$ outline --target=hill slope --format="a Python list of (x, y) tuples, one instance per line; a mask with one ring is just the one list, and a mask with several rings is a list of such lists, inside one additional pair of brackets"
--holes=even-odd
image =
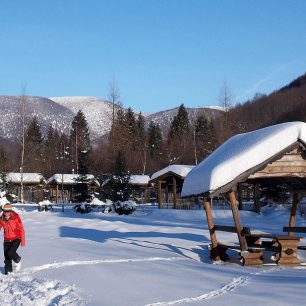
[(21, 126), (21, 99), (24, 99), (26, 121), (28, 121), (36, 115), (44, 133), (50, 125), (51, 125), (58, 130), (66, 133), (69, 131), (70, 125), (74, 115), (72, 111), (46, 98), (26, 96), (25, 97), (15, 96), (0, 96), (0, 114), (1, 120), (0, 137), (11, 139), (15, 139), (20, 136)]
[(89, 126), (91, 134), (91, 138), (94, 139), (104, 135), (110, 131), (111, 124), (112, 104), (110, 103), (94, 97), (78, 96), (70, 96), (66, 97), (60, 97), (50, 98), (51, 100), (64, 107), (71, 111), (75, 116), (79, 110), (82, 110), (85, 116)]

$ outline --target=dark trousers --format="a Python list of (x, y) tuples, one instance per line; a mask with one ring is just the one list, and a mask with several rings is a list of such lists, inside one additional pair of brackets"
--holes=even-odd
[(4, 255), (5, 261), (4, 259), (5, 267), (5, 274), (7, 274), (10, 272), (12, 272), (12, 261), (14, 261), (16, 263), (20, 262), (21, 258), (16, 252), (21, 242), (20, 239), (14, 239), (16, 240), (8, 241), (4, 241)]

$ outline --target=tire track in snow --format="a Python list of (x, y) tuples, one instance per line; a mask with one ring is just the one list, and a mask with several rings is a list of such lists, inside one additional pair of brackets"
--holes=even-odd
[(165, 302), (157, 302), (149, 304), (144, 305), (146, 306), (161, 306), (176, 305), (184, 303), (189, 303), (202, 301), (206, 300), (225, 294), (234, 290), (241, 286), (251, 279), (252, 279), (251, 275), (257, 276), (255, 275), (260, 275), (265, 273), (269, 273), (277, 270), (281, 270), (281, 268), (270, 268), (272, 269), (267, 269), (256, 272), (249, 273), (249, 276), (242, 276), (232, 279), (233, 280), (219, 289), (214, 290), (199, 296), (195, 297), (179, 299), (177, 300)]

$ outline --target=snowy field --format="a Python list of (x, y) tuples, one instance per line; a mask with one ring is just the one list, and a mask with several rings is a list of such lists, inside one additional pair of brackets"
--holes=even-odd
[[(215, 264), (210, 263), (207, 246), (210, 242), (205, 217), (203, 210), (183, 211), (166, 209), (160, 210), (150, 207), (139, 207), (133, 215), (128, 216), (108, 215), (97, 212), (81, 215), (68, 210), (63, 213), (59, 211), (40, 212), (34, 211), (19, 212), (25, 226), (27, 239), (26, 247), (19, 249), (23, 262), (22, 271), (8, 276), (0, 274), (0, 305), (115, 305), (122, 306), (153, 305), (261, 305), (305, 305), (306, 267), (284, 268), (273, 265), (266, 265), (259, 268), (241, 266), (237, 263)], [(283, 207), (264, 209), (261, 215), (244, 211), (241, 215), (245, 225), (261, 231), (280, 233), (283, 226), (288, 224), (288, 211)], [(230, 210), (214, 210), (215, 223), (230, 225), (232, 221)], [(237, 241), (234, 233), (219, 233), (219, 237), (224, 241)], [(299, 258), (306, 262), (306, 251), (300, 251)], [(306, 226), (306, 220), (298, 218), (297, 224)], [(1, 243), (4, 236), (1, 232)]]

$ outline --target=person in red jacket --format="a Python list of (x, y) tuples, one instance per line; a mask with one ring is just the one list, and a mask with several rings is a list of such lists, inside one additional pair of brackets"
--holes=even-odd
[(0, 219), (0, 231), (3, 227), (4, 233), (4, 252), (5, 274), (12, 272), (12, 261), (16, 263), (16, 271), (20, 270), (21, 264), (21, 257), (18, 255), (17, 250), (20, 244), (23, 246), (25, 245), (25, 233), (23, 225), (19, 215), (12, 210), (12, 206), (9, 204), (5, 204), (2, 209), (3, 213)]

